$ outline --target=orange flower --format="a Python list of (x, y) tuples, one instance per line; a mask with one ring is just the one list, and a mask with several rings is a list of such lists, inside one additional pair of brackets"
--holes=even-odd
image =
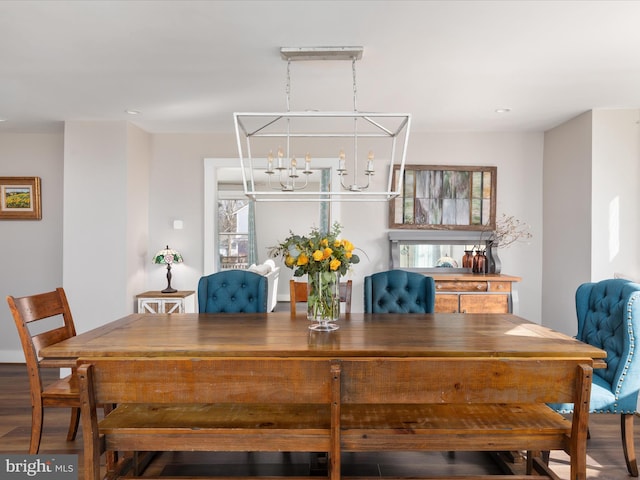
[(328, 258), (332, 255), (333, 251), (332, 249), (327, 247), (327, 248), (324, 249), (323, 254), (323, 259), (327, 259)]
[(292, 267), (295, 263), (295, 258), (289, 255), (287, 255), (285, 259), (285, 265), (288, 267)]
[(312, 256), (314, 261), (320, 261), (324, 259), (323, 251), (319, 250), (317, 250), (313, 252)]
[(330, 269), (333, 271), (338, 270), (339, 266), (340, 268), (341, 263), (339, 260), (335, 259), (332, 259), (330, 263)]
[(299, 266), (307, 265), (309, 261), (309, 258), (303, 253), (301, 253), (298, 258), (296, 264)]
[(328, 239), (325, 238), (320, 241), (320, 246), (325, 247), (329, 246), (328, 245)]

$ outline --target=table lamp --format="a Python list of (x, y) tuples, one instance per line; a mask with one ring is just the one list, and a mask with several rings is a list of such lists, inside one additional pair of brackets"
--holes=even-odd
[(183, 258), (181, 254), (175, 250), (169, 248), (168, 244), (166, 248), (156, 253), (153, 259), (154, 264), (166, 264), (167, 268), (167, 280), (168, 284), (166, 288), (160, 292), (165, 293), (174, 293), (178, 291), (171, 287), (171, 280), (172, 276), (171, 271), (171, 265), (174, 263), (183, 263)]

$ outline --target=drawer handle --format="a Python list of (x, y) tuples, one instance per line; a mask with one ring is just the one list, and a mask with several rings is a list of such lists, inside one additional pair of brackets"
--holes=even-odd
[(483, 285), (479, 284), (477, 284), (476, 287), (477, 290), (483, 290)]

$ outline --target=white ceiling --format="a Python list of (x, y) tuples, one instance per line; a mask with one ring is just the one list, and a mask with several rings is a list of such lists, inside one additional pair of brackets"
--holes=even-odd
[[(234, 111), (257, 112), (286, 110), (286, 62), (280, 58), (279, 47), (364, 46), (364, 56), (356, 65), (358, 110), (412, 114), (413, 131), (543, 131), (592, 108), (640, 108), (640, 1), (328, 1), (314, 0), (292, 1), (20, 1), (0, 1), (0, 119), (0, 131), (50, 131), (60, 129), (64, 120), (128, 120), (150, 132), (232, 132)], [(353, 110), (351, 62), (328, 62), (296, 62), (291, 64), (291, 110)], [(511, 108), (509, 114), (495, 114), (496, 108)], [(141, 111), (137, 116), (126, 115), (127, 108)]]

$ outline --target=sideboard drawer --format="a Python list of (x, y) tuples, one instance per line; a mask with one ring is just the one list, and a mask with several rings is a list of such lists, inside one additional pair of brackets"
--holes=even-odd
[(510, 308), (509, 301), (509, 295), (495, 294), (479, 295), (461, 294), (459, 300), (459, 309), (460, 313), (509, 313)]
[(459, 296), (456, 294), (439, 294), (435, 296), (435, 312), (444, 313), (459, 313)]
[(511, 290), (511, 282), (489, 282), (489, 286), (488, 291), (491, 292), (510, 292)]
[(484, 281), (442, 281), (438, 280), (440, 281), (436, 281), (436, 291), (451, 292), (484, 292), (488, 291), (488, 282)]

